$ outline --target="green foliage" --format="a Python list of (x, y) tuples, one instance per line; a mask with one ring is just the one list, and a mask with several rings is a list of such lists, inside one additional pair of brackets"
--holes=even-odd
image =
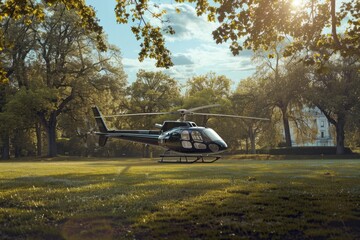
[[(324, 1), (317, 0), (313, 1), (307, 0), (300, 6), (294, 7), (291, 1), (271, 1), (263, 0), (257, 1), (247, 0), (234, 2), (230, 1), (216, 1), (212, 4), (203, 0), (176, 0), (177, 3), (189, 2), (195, 4), (198, 16), (206, 14), (208, 21), (219, 21), (220, 25), (212, 34), (217, 43), (231, 42), (230, 49), (235, 56), (244, 49), (266, 50), (272, 45), (287, 38), (291, 38), (292, 42), (286, 49), (284, 55), (289, 56), (301, 51), (307, 51), (307, 55), (302, 58), (305, 63), (321, 63), (328, 60), (334, 51), (345, 57), (352, 55), (359, 55), (359, 25), (360, 7), (356, 0), (345, 1), (341, 5), (338, 12), (336, 12), (336, 0)], [(116, 22), (123, 24), (132, 23), (131, 29), (137, 39), (142, 41), (139, 56), (140, 61), (147, 57), (157, 59), (157, 67), (167, 67), (172, 66), (170, 53), (165, 44), (164, 33), (176, 34), (170, 23), (166, 18), (166, 11), (159, 9), (157, 4), (147, 1), (124, 1), (118, 0), (115, 8)], [(106, 49), (102, 34), (102, 27), (98, 24), (94, 9), (86, 5), (84, 1), (73, 1), (46, 0), (41, 3), (37, 1), (25, 1), (9, 0), (0, 3), (0, 21), (10, 18), (17, 20), (24, 17), (26, 25), (31, 24), (34, 19), (44, 20), (45, 16), (44, 6), (52, 6), (58, 4), (65, 4), (67, 10), (75, 11), (79, 17), (81, 26), (89, 32), (94, 33), (100, 49)], [(8, 43), (1, 37), (0, 42), (0, 51), (7, 47)], [(7, 79), (7, 73), (2, 69), (0, 73), (3, 84)], [(345, 30), (342, 34), (337, 32), (337, 28), (340, 24), (345, 25)], [(153, 23), (151, 19), (161, 22), (163, 29)], [(331, 27), (331, 34), (323, 31)], [(271, 59), (274, 55), (269, 55)]]
[[(263, 83), (261, 79), (253, 78), (249, 78), (243, 80), (239, 83), (235, 92), (231, 97), (231, 101), (234, 114), (245, 116), (258, 117), (265, 118), (269, 118), (271, 109), (269, 107), (267, 103), (269, 99), (266, 99), (266, 88), (262, 87)], [(241, 138), (246, 140), (246, 144), (245, 148), (246, 152), (251, 151), (251, 153), (255, 153), (256, 145), (258, 144), (268, 146), (270, 142), (275, 142), (273, 138), (269, 138), (269, 132), (274, 131), (274, 129), (271, 122), (246, 119), (243, 119), (241, 122), (237, 121), (236, 127), (240, 127), (241, 134)], [(248, 139), (250, 142), (250, 146), (248, 146)], [(266, 141), (262, 141), (265, 137)]]
[[(216, 107), (202, 110), (201, 112), (207, 112), (227, 114), (231, 114), (231, 102), (229, 101), (231, 82), (231, 80), (222, 75), (217, 75), (213, 72), (206, 73), (208, 74), (193, 77), (187, 81), (187, 90), (185, 94), (183, 105), (182, 107), (186, 109), (213, 104), (220, 104), (220, 107)], [(237, 137), (237, 131), (235, 132), (228, 126), (234, 126), (234, 121), (228, 118), (224, 118), (201, 116), (189, 116), (187, 120), (195, 121), (198, 125), (213, 128), (217, 131), (226, 142), (231, 143)], [(231, 144), (231, 146), (237, 146), (237, 144)]]
[(210, 101), (210, 99), (215, 102), (219, 99), (229, 96), (231, 84), (231, 80), (227, 78), (223, 75), (218, 76), (213, 72), (209, 72), (208, 74), (200, 76), (196, 76), (192, 78), (187, 81), (187, 95), (192, 96), (196, 95), (197, 94), (202, 94), (201, 92), (205, 90), (209, 95), (210, 93), (209, 99)]
[[(36, 22), (45, 21), (47, 10), (51, 7), (57, 7), (57, 5), (64, 5), (67, 10), (74, 12), (79, 16), (78, 21), (83, 28), (89, 33), (94, 34), (97, 43), (97, 47), (105, 52), (107, 48), (103, 35), (102, 27), (99, 25), (93, 8), (86, 5), (84, 1), (61, 1), (55, 0), (35, 1), (31, 0), (29, 1), (7, 0), (4, 2), (0, 1), (0, 21), (2, 26), (8, 22), (8, 20), (23, 21), (26, 26), (30, 26)], [(15, 46), (11, 43), (15, 38), (9, 40), (5, 38), (8, 28), (6, 27), (0, 29), (0, 55), (5, 49), (12, 48)], [(9, 74), (12, 70), (7, 69), (3, 62), (0, 62), (0, 84), (7, 84), (9, 81)]]
[[(336, 12), (336, 0), (326, 1), (306, 1), (300, 6), (296, 7), (292, 6), (292, 1), (270, 1), (262, 0), (257, 2), (251, 1), (238, 1), (233, 3), (229, 1), (225, 1), (218, 7), (217, 11), (218, 19), (221, 24), (213, 33), (214, 38), (218, 44), (229, 41), (232, 43), (230, 48), (233, 54), (237, 55), (242, 49), (251, 49), (255, 50), (263, 49), (267, 50), (271, 45), (291, 36), (292, 41), (290, 45), (285, 48), (284, 56), (290, 56), (302, 51), (306, 52), (302, 59), (307, 63), (316, 63), (320, 64), (328, 60), (333, 52), (337, 52), (343, 56), (359, 55), (359, 16), (360, 7), (355, 0), (347, 1), (342, 3), (338, 12)], [(341, 33), (337, 33), (337, 28), (341, 24), (347, 29)], [(331, 35), (323, 30), (331, 28)], [(210, 16), (212, 11), (208, 10)], [(346, 17), (350, 20), (346, 22)], [(273, 54), (268, 56), (272, 58)]]
[[(29, 129), (34, 128), (36, 123), (40, 122), (48, 137), (48, 155), (56, 155), (56, 141), (57, 133), (66, 134), (74, 130), (69, 127), (63, 127), (71, 122), (81, 126), (90, 127), (84, 123), (86, 119), (78, 117), (78, 121), (70, 121), (75, 115), (96, 102), (100, 105), (117, 95), (119, 100), (123, 94), (123, 89), (125, 85), (125, 76), (121, 63), (120, 51), (113, 47), (107, 47), (107, 52), (101, 52), (96, 34), (84, 31), (83, 27), (79, 26), (80, 18), (69, 4), (56, 3), (50, 7), (45, 4), (42, 8), (46, 9), (46, 13), (40, 21), (36, 18), (32, 19), (31, 26), (26, 23), (26, 17), (5, 21), (6, 27), (5, 38), (8, 43), (16, 47), (8, 48), (0, 53), (4, 57), (1, 62), (7, 66), (12, 92), (5, 98), (6, 106), (2, 107), (13, 121), (7, 121), (7, 127), (13, 131), (15, 140), (19, 129), (25, 128)], [(57, 131), (58, 121), (63, 112), (67, 112), (68, 120), (62, 119), (62, 131)], [(82, 2), (76, 5), (81, 7)], [(73, 109), (79, 109), (76, 113)], [(89, 110), (86, 117), (89, 118)], [(38, 136), (38, 142), (42, 139)], [(107, 94), (103, 97), (97, 96)]]
[[(123, 107), (127, 110), (128, 113), (139, 113), (162, 112), (169, 111), (171, 108), (179, 106), (180, 100), (180, 90), (177, 81), (169, 76), (161, 72), (147, 72), (141, 69), (137, 74), (137, 79), (126, 90), (128, 98)], [(153, 128), (156, 120), (154, 117), (143, 117), (139, 118), (133, 117), (133, 127), (144, 128)]]
[(329, 63), (326, 67), (326, 71), (322, 72), (315, 72), (311, 82), (307, 97), (310, 102), (321, 110), (325, 115), (330, 123), (334, 125), (336, 129), (336, 135), (338, 151), (338, 155), (343, 153), (345, 144), (345, 132), (346, 126), (350, 120), (357, 122), (356, 117), (360, 108), (359, 101), (360, 81), (359, 83), (360, 75), (360, 71), (359, 58), (354, 58), (339, 58)]
[[(282, 125), (285, 137), (285, 144), (290, 147), (292, 143), (292, 138), (290, 130), (291, 124), (296, 129), (301, 128), (305, 132), (297, 131), (297, 137), (303, 137), (299, 135), (308, 135), (308, 127), (304, 124), (303, 119), (307, 119), (303, 116), (302, 112), (305, 102), (303, 101), (302, 94), (307, 91), (308, 83), (308, 70), (305, 65), (301, 62), (301, 55), (295, 55), (290, 59), (283, 58), (287, 46), (285, 41), (279, 41), (271, 44), (266, 50), (258, 50), (255, 54), (255, 59), (259, 64), (255, 75), (260, 79), (262, 88), (267, 89), (262, 93), (264, 96), (263, 101), (267, 103), (268, 107), (272, 109), (274, 116), (281, 115), (281, 118), (273, 118), (273, 120), (280, 122), (274, 124)], [(302, 117), (297, 118), (298, 114)]]
[(154, 3), (154, 10), (150, 10), (151, 6), (148, 4), (152, 4), (147, 1), (134, 2), (117, 0), (117, 4), (115, 8), (116, 19), (117, 23), (126, 24), (130, 22), (134, 23), (131, 29), (135, 36), (137, 40), (142, 40), (144, 41), (140, 44), (141, 50), (139, 54), (139, 61), (143, 61), (147, 57), (157, 60), (156, 65), (158, 67), (165, 67), (167, 68), (173, 65), (171, 58), (171, 54), (169, 50), (165, 47), (165, 40), (162, 33), (174, 34), (175, 32), (171, 26), (167, 26), (162, 30), (159, 26), (154, 26), (146, 20), (145, 14), (150, 13), (152, 18), (159, 20), (163, 23), (165, 23), (163, 17), (167, 12), (164, 10), (158, 10)]

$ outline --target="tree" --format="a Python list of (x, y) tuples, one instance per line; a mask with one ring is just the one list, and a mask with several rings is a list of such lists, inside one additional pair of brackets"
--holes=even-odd
[[(127, 110), (127, 113), (140, 113), (161, 112), (168, 111), (172, 108), (178, 106), (180, 102), (180, 90), (177, 81), (169, 76), (161, 72), (148, 72), (143, 70), (139, 70), (136, 81), (131, 84), (127, 89), (127, 101), (123, 103), (123, 108)], [(154, 118), (150, 119), (146, 117), (142, 117), (143, 120), (136, 121), (134, 127), (146, 128), (150, 128), (154, 126)]]
[[(213, 72), (210, 72), (204, 75), (195, 76), (187, 81), (187, 89), (185, 95), (183, 107), (187, 109), (197, 107), (214, 104), (220, 104), (222, 107), (222, 113), (224, 113), (228, 110), (227, 108), (230, 104), (228, 98), (230, 95), (231, 80), (223, 75), (217, 75)], [(209, 119), (207, 116), (193, 116), (192, 118), (200, 124), (206, 126)], [(220, 108), (214, 108), (210, 111), (218, 112)], [(214, 124), (218, 122), (217, 120), (211, 120)]]
[[(47, 132), (48, 138), (48, 156), (56, 156), (56, 135), (57, 117), (66, 110), (67, 105), (76, 98), (83, 98), (87, 93), (88, 87), (97, 87), (96, 81), (105, 81), (109, 79), (108, 75), (114, 75), (118, 77), (120, 82), (124, 78), (124, 74), (121, 68), (117, 69), (110, 64), (110, 60), (116, 60), (120, 53), (116, 51), (109, 52), (107, 55), (96, 52), (96, 44), (95, 40), (92, 36), (87, 34), (76, 24), (78, 17), (65, 10), (65, 6), (59, 6), (54, 9), (54, 13), (50, 17), (46, 17), (37, 33), (40, 50), (41, 62), (41, 69), (44, 74), (39, 73), (44, 88), (52, 89), (55, 93), (52, 108), (38, 112), (38, 115)], [(106, 86), (106, 82), (102, 82)]]
[[(101, 89), (106, 89), (112, 86), (108, 83), (116, 81), (122, 87), (125, 82), (125, 75), (122, 69), (121, 64), (120, 52), (116, 49), (112, 47), (108, 47), (108, 51), (102, 54), (98, 49), (97, 36), (87, 33), (82, 27), (78, 25), (79, 17), (73, 12), (66, 10), (66, 6), (58, 4), (46, 10), (47, 15), (41, 23), (32, 22), (29, 28), (32, 36), (36, 44), (29, 45), (26, 41), (23, 46), (19, 43), (20, 47), (12, 49), (31, 48), (25, 55), (26, 64), (21, 65), (21, 71), (15, 67), (13, 73), (9, 76), (14, 86), (25, 87), (28, 91), (38, 91), (36, 96), (43, 96), (39, 93), (44, 93), (45, 97), (41, 99), (46, 100), (47, 104), (40, 109), (33, 109), (36, 113), (37, 117), (43, 125), (48, 137), (48, 156), (52, 157), (56, 155), (57, 122), (60, 115), (68, 110), (69, 103), (79, 98), (84, 100), (89, 96), (90, 88)], [(13, 24), (26, 24), (25, 18)], [(11, 33), (11, 28), (9, 27), (7, 33)]]
[[(236, 114), (245, 116), (254, 117), (267, 118), (270, 114), (270, 108), (265, 99), (266, 97), (264, 93), (265, 89), (261, 80), (261, 79), (252, 78), (248, 78), (240, 82), (235, 92), (231, 97), (232, 107)], [(248, 138), (250, 141), (250, 145), (251, 153), (254, 154), (256, 153), (256, 140), (261, 133), (265, 132), (270, 124), (267, 122), (256, 120), (247, 119), (243, 119), (242, 124), (245, 132), (246, 140), (246, 149), (248, 152)]]
[[(73, 155), (90, 156), (99, 155), (106, 156), (113, 155), (114, 150), (122, 147), (118, 145), (114, 146), (114, 143), (110, 142), (104, 147), (98, 147), (98, 136), (92, 133), (98, 130), (98, 127), (95, 121), (91, 107), (95, 105), (103, 112), (108, 113), (118, 113), (120, 109), (117, 107), (124, 101), (125, 95), (125, 82), (124, 76), (113, 74), (106, 75), (107, 79), (100, 77), (95, 86), (89, 85), (84, 85), (84, 89), (82, 96), (75, 99), (69, 103), (64, 114), (59, 115), (58, 128), (58, 134), (61, 138), (60, 151), (63, 153), (67, 153)], [(121, 69), (120, 64), (116, 68)], [(110, 123), (108, 127), (112, 127)]]
[(292, 141), (290, 127), (290, 120), (296, 123), (297, 119), (293, 116), (296, 114), (292, 112), (297, 109), (299, 114), (302, 110), (303, 105), (301, 96), (306, 90), (307, 83), (306, 68), (302, 62), (299, 62), (299, 56), (295, 55), (290, 59), (285, 59), (283, 55), (286, 47), (284, 42), (272, 44), (267, 51), (257, 51), (255, 55), (255, 60), (260, 64), (256, 73), (259, 77), (263, 79), (264, 84), (263, 88), (266, 90), (262, 93), (266, 96), (263, 100), (268, 102), (269, 106), (278, 108), (280, 110), (282, 117), (282, 121), (285, 138), (285, 144), (288, 148), (292, 146)]
[[(208, 0), (187, 0), (188, 2), (195, 3), (198, 15), (207, 14), (209, 22), (217, 20), (221, 25), (213, 33), (214, 38), (217, 43), (231, 41), (230, 49), (235, 55), (244, 49), (250, 49), (257, 50), (262, 48), (266, 49), (271, 45), (286, 38), (293, 38), (293, 43), (286, 48), (287, 56), (305, 49), (309, 54), (303, 59), (310, 62), (328, 59), (329, 54), (321, 52), (323, 48), (334, 50), (344, 55), (355, 54), (359, 55), (359, 17), (360, 7), (356, 0), (343, 2), (338, 12), (336, 12), (336, 0), (330, 0), (325, 2), (318, 0), (305, 1), (302, 8), (293, 6), (291, 1), (269, 1), (265, 0), (255, 1), (250, 0), (238, 1), (227, 0), (215, 2), (214, 6), (210, 4)], [(145, 38), (149, 35), (147, 29), (153, 29), (152, 25), (147, 22), (145, 15), (150, 13), (153, 18), (159, 18), (165, 25), (167, 32), (173, 33), (171, 22), (167, 23), (164, 19), (165, 12), (160, 9), (156, 13), (148, 1), (122, 1), (116, 6), (117, 20), (122, 23), (128, 23), (129, 19), (139, 25), (132, 30), (139, 39), (143, 38), (145, 43), (150, 40), (155, 43), (158, 37), (155, 33), (151, 38)], [(343, 34), (337, 34), (337, 27), (346, 17), (349, 19), (346, 30)], [(322, 31), (327, 28), (331, 28), (331, 36)], [(149, 44), (143, 44), (143, 51), (149, 48)], [(178, 0), (175, 2), (185, 2), (186, 0)]]
[(360, 87), (360, 69), (359, 58), (346, 58), (336, 59), (330, 64), (329, 64), (323, 72), (315, 71), (311, 82), (310, 83), (310, 90), (308, 93), (308, 97), (309, 101), (319, 108), (325, 115), (330, 123), (334, 125), (336, 129), (336, 154), (344, 154), (345, 140), (345, 127), (350, 117), (357, 114), (359, 109)]
[(0, 131), (1, 135), (0, 140), (0, 152), (3, 160), (6, 160), (10, 158), (10, 149), (9, 130), (7, 125), (9, 122), (9, 120), (12, 121), (12, 119), (9, 119), (7, 115), (4, 113), (5, 109), (4, 108), (7, 101), (6, 97), (7, 93), (8, 87), (4, 85), (0, 85)]
[[(50, 107), (49, 103), (49, 99), (52, 99), (52, 94), (47, 91), (34, 89), (26, 89), (24, 86), (19, 89), (11, 95), (7, 97), (7, 102), (4, 108), (3, 115), (7, 119), (5, 123), (6, 130), (2, 132), (8, 133), (9, 139), (11, 136), (11, 141), (14, 151), (15, 157), (20, 157), (22, 150), (35, 153), (35, 149), (27, 146), (33, 145), (32, 136), (31, 132), (35, 129), (36, 124), (39, 122), (37, 116), (36, 112)], [(39, 141), (41, 144), (41, 140), (37, 139), (37, 150), (41, 153), (41, 146), (39, 147)], [(26, 143), (26, 139), (31, 140)]]
[[(265, 49), (277, 42), (287, 39), (292, 39), (292, 44), (286, 47), (285, 55), (289, 56), (301, 51), (308, 53), (302, 57), (303, 61), (309, 63), (321, 63), (328, 60), (335, 51), (343, 56), (354, 55), (360, 56), (360, 36), (359, 26), (360, 6), (357, 0), (344, 1), (336, 12), (336, 0), (323, 1), (319, 0), (305, 0), (301, 7), (292, 5), (293, 1), (273, 1), (263, 0), (255, 1), (251, 0), (235, 1), (231, 0), (215, 1), (213, 5), (207, 0), (175, 0), (179, 3), (188, 2), (195, 4), (198, 15), (207, 15), (209, 21), (218, 21), (221, 25), (212, 33), (216, 43), (231, 42), (230, 49), (235, 56), (244, 49), (250, 49), (254, 50)], [(158, 18), (163, 24), (166, 33), (174, 34), (171, 23), (164, 18), (165, 12), (160, 9), (156, 11), (152, 10), (151, 3), (147, 1), (120, 1), (116, 8), (117, 20), (122, 23), (128, 23), (130, 19), (138, 25), (131, 28), (138, 39), (143, 38), (145, 43), (142, 47), (142, 53), (146, 53), (150, 49), (149, 41), (156, 44), (157, 40), (163, 47), (163, 41), (159, 41), (161, 32), (156, 30), (156, 34), (149, 34), (149, 30), (156, 28), (146, 21), (145, 15), (150, 13), (153, 18)], [(337, 29), (340, 24), (347, 24), (344, 32), (339, 34)], [(330, 29), (331, 35), (326, 33), (325, 29)], [(347, 17), (347, 23), (344, 22)]]
[[(25, 25), (23, 18), (17, 21), (8, 18), (8, 21), (0, 21), (2, 29), (7, 29), (2, 36), (1, 36), (8, 45), (11, 46), (0, 50), (0, 66), (3, 66), (6, 74), (6, 82), (9, 83), (9, 78), (12, 78), (11, 84), (2, 84), (1, 79), (0, 80), (0, 89), (1, 93), (0, 108), (0, 113), (2, 113), (3, 117), (7, 118), (7, 121), (2, 122), (3, 127), (1, 132), (3, 145), (3, 158), (7, 160), (10, 156), (10, 137), (11, 137), (9, 125), (13, 122), (9, 117), (11, 114), (5, 112), (5, 105), (8, 101), (8, 97), (13, 95), (17, 90), (17, 89), (28, 84), (27, 67), (27, 58), (31, 50), (33, 49), (35, 41), (34, 34), (30, 25)], [(0, 71), (0, 78), (1, 76), (1, 69)]]
[[(9, 21), (23, 19), (26, 26), (30, 26), (35, 21), (44, 21), (45, 19), (47, 7), (50, 7), (57, 4), (64, 5), (66, 9), (75, 12), (79, 17), (77, 21), (81, 23), (80, 25), (89, 32), (94, 34), (97, 41), (97, 47), (105, 51), (106, 47), (103, 36), (102, 27), (98, 23), (96, 18), (94, 9), (86, 5), (84, 1), (73, 0), (71, 1), (49, 0), (39, 1), (32, 0), (26, 1), (8, 0), (4, 2), (0, 1), (0, 20), (1, 24), (0, 35), (0, 55), (5, 50), (14, 46), (4, 37), (8, 29), (6, 26)], [(9, 71), (0, 62), (0, 84), (4, 84), (8, 83)]]
[[(244, 49), (251, 49), (255, 50), (262, 49), (266, 50), (275, 43), (290, 38), (292, 43), (286, 47), (284, 55), (289, 56), (302, 51), (307, 53), (301, 58), (308, 63), (320, 63), (326, 62), (333, 53), (337, 53), (343, 56), (355, 55), (360, 56), (359, 44), (360, 34), (359, 30), (360, 6), (357, 0), (351, 0), (342, 3), (337, 13), (336, 8), (336, 0), (321, 1), (319, 0), (304, 1), (303, 6), (292, 7), (292, 1), (269, 1), (265, 0), (255, 1), (250, 0), (240, 1), (234, 1), (229, 0), (223, 1), (220, 6), (216, 8), (209, 6), (199, 12), (208, 12), (210, 17), (216, 14), (221, 25), (212, 33), (217, 43), (221, 43), (231, 41), (230, 48), (233, 54), (237, 54)], [(345, 32), (339, 34), (337, 29), (341, 24), (346, 26)], [(327, 33), (326, 29), (331, 29), (331, 34)], [(350, 20), (345, 21), (346, 17)]]
[[(124, 109), (124, 113), (140, 113), (161, 112), (165, 112), (169, 111), (173, 108), (179, 106), (181, 101), (180, 92), (177, 81), (169, 76), (161, 72), (148, 72), (143, 70), (139, 70), (136, 81), (129, 86), (126, 91), (127, 95), (127, 99), (120, 105), (120, 109)], [(156, 121), (164, 118), (164, 116), (156, 118), (153, 116), (143, 116), (139, 117), (133, 116), (135, 117), (129, 117), (128, 124), (130, 128), (149, 129), (153, 128)], [(149, 149), (147, 145), (146, 147), (143, 147), (143, 156), (149, 157)]]
[[(209, 21), (218, 21), (221, 25), (212, 33), (217, 44), (231, 41), (230, 49), (235, 56), (243, 49), (250, 49), (257, 50), (261, 48), (267, 49), (269, 45), (287, 38), (291, 38), (293, 43), (286, 48), (286, 56), (304, 50), (308, 53), (303, 59), (307, 63), (321, 62), (328, 59), (333, 52), (337, 52), (343, 56), (354, 55), (360, 55), (360, 41), (359, 26), (360, 6), (357, 0), (352, 0), (341, 3), (340, 11), (336, 11), (336, 0), (309, 0), (305, 1), (302, 8), (292, 6), (292, 1), (273, 1), (263, 0), (255, 1), (251, 0), (235, 1), (230, 0), (216, 1), (211, 5), (208, 0), (176, 0), (177, 3), (188, 2), (195, 4), (198, 15), (206, 14)], [(140, 0), (133, 1), (118, 1), (115, 9), (116, 21), (122, 24), (133, 23), (131, 29), (138, 40), (142, 40), (139, 56), (140, 62), (146, 57), (157, 59), (157, 67), (168, 67), (172, 65), (169, 51), (166, 47), (163, 34), (175, 34), (170, 21), (166, 19), (166, 11), (160, 9), (158, 5), (150, 1)], [(24, 1), (8, 0), (0, 3), (0, 21), (4, 18), (18, 19), (23, 16), (29, 23), (35, 19), (44, 19), (44, 5), (34, 0)], [(94, 9), (86, 5), (85, 1), (71, 0), (67, 1), (57, 0), (44, 0), (45, 7), (60, 3), (64, 3), (67, 9), (75, 11), (80, 17), (81, 24), (87, 31), (95, 33), (100, 48), (106, 49), (102, 36), (102, 29), (97, 20)], [(343, 34), (338, 33), (337, 28), (340, 23), (344, 24), (346, 17), (348, 19), (346, 29)], [(147, 16), (162, 22), (163, 28), (148, 20)], [(1, 81), (5, 82), (7, 73), (1, 66)], [(5, 41), (0, 41), (0, 51), (9, 45)], [(331, 29), (331, 35), (327, 34), (325, 29)]]
[(227, 78), (223, 75), (217, 76), (215, 72), (210, 72), (205, 75), (196, 76), (192, 78), (187, 81), (187, 94), (190, 95), (194, 95), (197, 93), (207, 89), (211, 89), (215, 95), (212, 95), (216, 98), (223, 98), (229, 96), (230, 92), (231, 82), (231, 80)]
[[(197, 107), (214, 104), (218, 104), (221, 106), (208, 109), (199, 110), (199, 112), (209, 112), (223, 114), (233, 114), (230, 98), (231, 94), (231, 80), (223, 75), (217, 75), (214, 72), (210, 72), (204, 75), (194, 76), (187, 81), (187, 88), (184, 99), (183, 108), (187, 109)], [(189, 120), (195, 121), (198, 125), (207, 127), (214, 128), (229, 145), (230, 150), (237, 150), (239, 135), (243, 131), (234, 131), (234, 129), (239, 129), (241, 121), (239, 120), (234, 120), (230, 118), (205, 116), (192, 116), (188, 116)]]
[[(3, 123), (5, 129), (1, 133), (5, 139), (3, 140), (7, 149), (4, 153), (10, 151), (10, 136), (14, 139), (13, 144), (15, 149), (18, 149), (17, 144), (20, 137), (17, 133), (26, 127), (29, 132), (30, 126), (29, 122), (36, 121), (25, 113), (20, 113), (16, 110), (24, 109), (14, 102), (20, 103), (24, 98), (24, 92), (22, 88), (29, 88), (29, 56), (31, 57), (33, 51), (36, 43), (34, 28), (36, 27), (36, 23), (28, 24), (23, 17), (17, 20), (15, 20), (10, 18), (5, 21), (1, 21), (1, 30), (4, 30), (4, 35), (2, 36), (9, 47), (2, 49), (0, 53), (1, 58), (0, 63), (6, 71), (7, 80), (10, 80), (10, 84), (2, 84), (0, 79), (0, 87), (3, 91), (4, 95), (3, 94), (2, 108), (3, 116), (13, 116), (14, 119), (8, 118), (8, 120)], [(29, 98), (22, 102), (28, 105), (37, 100)], [(9, 103), (13, 106), (17, 106), (13, 108), (5, 105)], [(6, 159), (10, 157), (9, 153), (3, 154), (3, 156), (7, 155)], [(16, 124), (12, 124), (13, 120), (15, 120)], [(18, 155), (17, 150), (14, 155)], [(16, 92), (20, 92), (19, 96)], [(19, 118), (20, 115), (23, 118)], [(27, 121), (27, 124), (23, 124)]]

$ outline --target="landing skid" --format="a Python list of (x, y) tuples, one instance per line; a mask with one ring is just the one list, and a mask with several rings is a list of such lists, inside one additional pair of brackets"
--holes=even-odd
[[(212, 163), (220, 159), (222, 157), (219, 155), (199, 155), (179, 154), (170, 154), (166, 152), (164, 154), (160, 155), (161, 158), (162, 159), (157, 162), (162, 163), (179, 163), (183, 164), (200, 163)], [(206, 160), (209, 159), (210, 157), (210, 160)]]

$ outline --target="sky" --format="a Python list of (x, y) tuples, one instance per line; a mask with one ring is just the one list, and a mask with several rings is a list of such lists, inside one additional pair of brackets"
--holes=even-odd
[[(167, 11), (167, 16), (171, 21), (172, 25), (176, 32), (174, 36), (166, 36), (166, 47), (172, 52), (172, 59), (174, 66), (168, 69), (162, 68), (156, 68), (154, 60), (146, 59), (142, 62), (137, 61), (141, 41), (137, 41), (130, 29), (131, 25), (116, 24), (114, 9), (116, 2), (115, 0), (86, 0), (86, 3), (94, 7), (105, 33), (107, 34), (109, 43), (118, 46), (122, 53), (122, 60), (125, 72), (128, 76), (128, 82), (130, 83), (136, 80), (136, 74), (140, 68), (149, 71), (162, 71), (174, 78), (181, 84), (185, 84), (188, 79), (194, 76), (203, 75), (210, 72), (214, 72), (218, 75), (224, 75), (232, 80), (233, 86), (236, 86), (240, 80), (252, 75), (255, 70), (255, 65), (251, 62), (252, 52), (248, 51), (240, 52), (240, 56), (233, 56), (230, 51), (227, 44), (216, 44), (212, 37), (212, 32), (217, 27), (217, 23), (209, 23), (205, 17), (198, 17), (193, 6), (189, 4), (157, 4)], [(181, 10), (180, 14), (175, 11), (175, 7)]]

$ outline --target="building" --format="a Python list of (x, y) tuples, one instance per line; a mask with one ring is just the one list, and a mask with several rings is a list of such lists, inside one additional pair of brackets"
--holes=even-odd
[(306, 116), (306, 124), (309, 129), (308, 131), (301, 131), (303, 132), (307, 132), (306, 137), (299, 137), (298, 130), (295, 124), (291, 124), (291, 128), (292, 146), (335, 146), (335, 142), (333, 138), (334, 135), (332, 126), (323, 113), (317, 108), (305, 108), (303, 112)]

